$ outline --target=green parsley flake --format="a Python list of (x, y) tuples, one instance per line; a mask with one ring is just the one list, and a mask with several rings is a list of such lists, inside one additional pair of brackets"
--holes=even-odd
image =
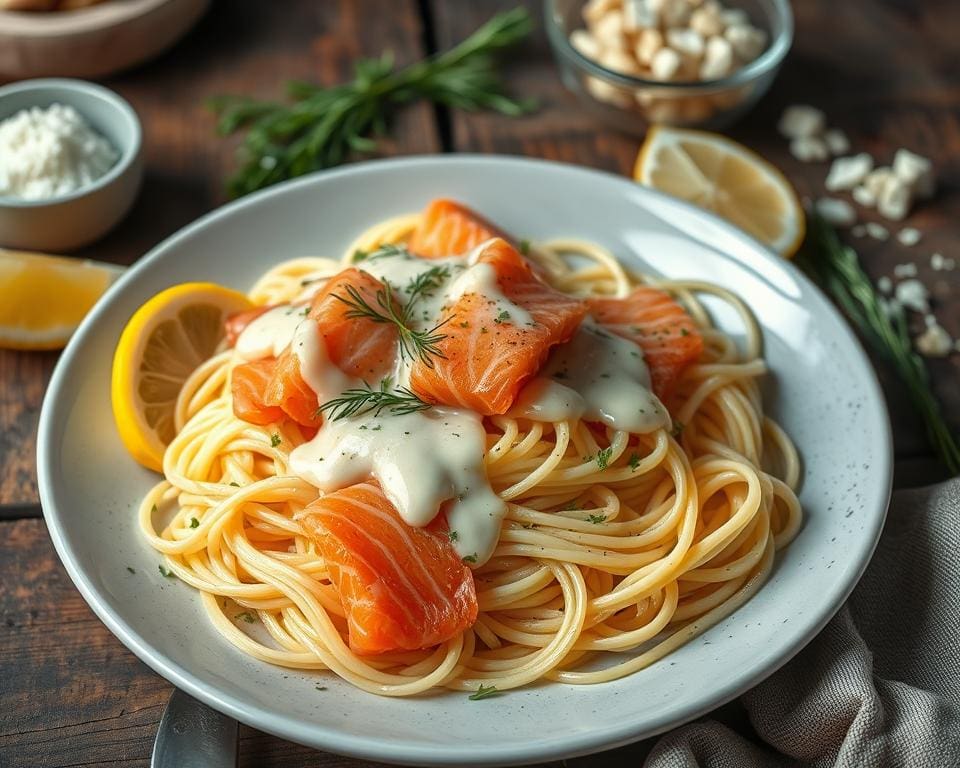
[(478, 559), (477, 553), (472, 554), (464, 557), (461, 559), (465, 562), (476, 563)]
[(240, 487), (240, 484), (234, 481), (230, 483), (230, 486), (236, 487)]
[(602, 523), (606, 521), (606, 516), (601, 514), (602, 515), (596, 515), (590, 514), (585, 520), (593, 524), (598, 524)]
[(158, 569), (162, 576), (166, 578), (174, 578), (174, 573), (166, 568), (163, 564), (159, 564)]
[(671, 433), (674, 438), (679, 438), (682, 434), (684, 430), (685, 426), (682, 422), (678, 421), (674, 421), (673, 427)]
[(501, 310), (498, 315), (495, 319), (494, 322), (498, 324), (501, 324), (510, 320), (511, 316), (508, 310)]
[(522, 239), (519, 243), (519, 247), (520, 253), (524, 255), (528, 255), (531, 249), (531, 245), (530, 241), (526, 239)]
[(256, 617), (249, 611), (245, 611), (240, 613), (235, 616), (235, 620), (241, 620), (245, 622), (250, 624), (254, 623)]
[(367, 259), (369, 255), (369, 252), (360, 249), (356, 249), (353, 254), (351, 258), (352, 263), (358, 263), (363, 261)]
[(315, 685), (315, 690), (320, 691), (324, 691), (328, 690), (326, 686), (319, 685)]
[(612, 446), (600, 450), (596, 456), (596, 463), (601, 470), (605, 470), (613, 453), (613, 449)]
[(681, 328), (680, 333), (681, 331), (681, 336), (688, 336), (689, 334), (689, 330), (685, 328)]
[(271, 447), (275, 447), (279, 446), (282, 442), (280, 435), (275, 433), (271, 435)]
[(450, 541), (456, 541), (459, 539), (459, 535), (457, 531), (453, 530), (449, 530), (447, 534)]
[(136, 570), (132, 567), (131, 566), (127, 566), (126, 569), (129, 573), (134, 574), (136, 574)]
[(200, 523), (198, 519), (194, 517), (192, 517), (189, 526), (192, 529), (199, 527)]
[(635, 471), (638, 467), (640, 463), (640, 457), (638, 453), (634, 452), (629, 458), (628, 463), (631, 469), (631, 470)]
[(480, 700), (500, 695), (501, 692), (494, 686), (485, 686), (481, 684), (477, 691), (468, 697), (469, 700), (474, 701)]

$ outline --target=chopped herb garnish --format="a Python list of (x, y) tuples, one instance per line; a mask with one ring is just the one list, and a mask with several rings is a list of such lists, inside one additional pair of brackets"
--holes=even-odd
[(136, 571), (133, 567), (129, 566), (127, 566), (126, 569), (129, 573), (134, 574), (136, 573)]
[(596, 460), (598, 467), (602, 470), (606, 469), (609, 461), (613, 453), (613, 447), (608, 447), (603, 449), (602, 449), (597, 453)]
[(467, 328), (469, 327), (469, 323), (468, 321), (464, 321), (458, 324), (462, 328)]
[(564, 507), (562, 511), (575, 511), (580, 509), (579, 505), (576, 501), (572, 501), (568, 505)]
[(306, 286), (319, 281), (320, 278), (305, 278), (300, 281), (301, 288)]
[(371, 305), (355, 285), (347, 285), (344, 289), (347, 295), (332, 294), (334, 298), (342, 302), (349, 308), (345, 316), (349, 318), (363, 318), (378, 323), (394, 324), (398, 331), (398, 339), (401, 355), (412, 361), (416, 359), (432, 369), (436, 357), (446, 358), (438, 345), (447, 335), (437, 332), (450, 318), (441, 321), (428, 330), (423, 331), (411, 329), (410, 324), (418, 294), (412, 294), (406, 303), (402, 307), (393, 296), (393, 288), (387, 280), (383, 280), (383, 285), (375, 294), (375, 306)]
[(475, 701), (496, 696), (502, 693), (494, 686), (485, 686), (481, 684), (475, 693), (474, 693), (467, 698), (470, 700)]
[(194, 517), (192, 517), (190, 522), (190, 526), (188, 526), (192, 529), (199, 527), (200, 523), (198, 519)]
[(307, 306), (303, 307), (300, 313), (302, 317), (307, 317), (309, 314), (311, 308), (308, 304)]
[(271, 447), (276, 447), (281, 444), (282, 440), (279, 434), (275, 433), (271, 435)]
[(601, 514), (602, 515), (598, 515), (590, 514), (585, 520), (593, 524), (597, 524), (602, 523), (606, 521), (606, 516)]
[(680, 332), (682, 337), (683, 336), (688, 336), (690, 332), (687, 328), (681, 328)]
[(628, 463), (631, 469), (635, 471), (638, 467), (640, 463), (640, 457), (638, 453), (634, 452), (629, 458)]
[(553, 378), (557, 380), (564, 380), (568, 378), (568, 373), (565, 371), (559, 371), (553, 374)]
[(405, 292), (409, 295), (408, 304), (424, 296), (433, 296), (432, 292), (439, 288), (446, 279), (450, 277), (450, 272), (449, 267), (445, 266), (435, 266), (423, 272), (412, 278), (406, 287)]
[(229, 485), (235, 487), (240, 487), (239, 483), (238, 483), (234, 481), (229, 484)]
[(315, 688), (318, 691), (324, 691), (328, 690), (326, 686), (318, 685), (316, 685)]
[(254, 614), (249, 611), (245, 611), (240, 613), (235, 616), (235, 620), (241, 620), (245, 622), (250, 624), (254, 623), (255, 619)]
[(372, 428), (371, 431), (378, 431), (382, 430), (382, 425), (380, 424), (378, 424)]
[(469, 555), (462, 558), (463, 562), (476, 563), (478, 559), (477, 554), (476, 553)]
[(159, 564), (158, 569), (162, 576), (166, 578), (170, 578), (174, 577), (174, 573), (166, 568), (163, 564)]
[(158, 508), (156, 504), (153, 504), (151, 508), (151, 514), (155, 514), (154, 515), (158, 513)]
[[(323, 403), (317, 410), (317, 416), (327, 411), (330, 419), (335, 421), (357, 415), (361, 415), (372, 412), (376, 416), (385, 410), (398, 416), (429, 409), (431, 405), (421, 400), (412, 390), (405, 387), (390, 389), (391, 382), (388, 377), (381, 381), (379, 389), (373, 389), (367, 386), (346, 390), (338, 397)], [(374, 430), (380, 430), (379, 424)]]
[(528, 255), (531, 249), (531, 245), (530, 241), (526, 239), (522, 239), (519, 243), (519, 249), (520, 253), (524, 255)]
[(459, 539), (459, 535), (457, 531), (453, 530), (449, 530), (447, 534), (450, 541), (456, 541)]
[(671, 433), (674, 438), (679, 438), (684, 430), (685, 426), (682, 422), (678, 421), (674, 421)]
[(601, 373), (600, 376), (600, 378), (608, 379), (610, 378), (610, 374), (608, 373)]
[(481, 327), (481, 333), (484, 334), (488, 333), (488, 329), (485, 327)]
[(352, 263), (358, 263), (363, 261), (367, 259), (369, 255), (369, 252), (360, 249), (356, 249), (353, 253), (351, 260)]
[(501, 310), (498, 315), (495, 319), (494, 322), (498, 324), (501, 324), (510, 320), (511, 314), (506, 310)]

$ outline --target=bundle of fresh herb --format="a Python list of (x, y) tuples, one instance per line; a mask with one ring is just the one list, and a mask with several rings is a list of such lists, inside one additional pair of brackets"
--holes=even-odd
[(506, 95), (492, 55), (521, 41), (528, 35), (533, 25), (525, 8), (498, 14), (453, 49), (396, 71), (391, 54), (356, 62), (354, 81), (328, 89), (300, 81), (289, 82), (288, 91), (294, 102), (284, 104), (234, 96), (217, 97), (209, 103), (219, 116), (218, 131), (225, 136), (247, 127), (247, 134), (240, 149), (241, 166), (228, 182), (230, 192), (236, 197), (296, 176), (337, 165), (352, 156), (372, 153), (378, 147), (374, 137), (385, 134), (389, 118), (401, 106), (422, 99), (462, 110), (490, 109), (515, 117), (533, 108), (531, 101), (514, 99)]
[(906, 385), (911, 400), (924, 422), (928, 440), (947, 469), (953, 474), (960, 473), (960, 447), (943, 419), (939, 404), (931, 389), (928, 372), (923, 361), (913, 349), (903, 308), (899, 304), (884, 302), (860, 266), (856, 253), (841, 242), (835, 230), (816, 213), (809, 212), (807, 238), (795, 261), (832, 296), (857, 327), (864, 339), (889, 362)]

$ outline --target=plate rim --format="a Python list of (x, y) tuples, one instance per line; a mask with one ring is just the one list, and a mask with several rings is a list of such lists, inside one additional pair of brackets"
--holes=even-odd
[[(95, 614), (124, 645), (159, 675), (209, 706), (244, 723), (293, 742), (354, 757), (411, 765), (437, 765), (463, 761), (465, 755), (454, 746), (401, 744), (375, 736), (360, 739), (317, 722), (308, 730), (275, 711), (208, 687), (190, 671), (156, 649), (106, 603), (85, 572), (65, 538), (56, 501), (53, 432), (66, 399), (51, 395), (60, 392), (75, 358), (79, 358), (89, 332), (109, 306), (142, 271), (213, 222), (278, 195), (295, 194), (298, 189), (331, 182), (342, 176), (362, 175), (413, 166), (478, 165), (501, 163), (506, 165), (548, 167), (562, 172), (603, 178), (603, 183), (619, 184), (636, 194), (636, 190), (685, 209), (685, 214), (704, 217), (736, 239), (748, 242), (766, 258), (774, 260), (818, 300), (823, 310), (834, 315), (843, 334), (856, 353), (856, 362), (865, 374), (868, 391), (863, 393), (875, 413), (883, 439), (876, 458), (877, 474), (887, 480), (877, 493), (883, 509), (872, 515), (858, 567), (850, 572), (847, 582), (819, 612), (811, 612), (812, 619), (797, 624), (803, 629), (782, 652), (703, 698), (679, 717), (662, 715), (647, 720), (642, 727), (628, 721), (586, 733), (531, 740), (521, 746), (486, 745), (480, 760), (472, 752), (468, 762), (478, 765), (516, 765), (578, 756), (619, 747), (655, 736), (710, 712), (749, 690), (794, 658), (834, 617), (859, 582), (871, 560), (885, 524), (892, 486), (893, 449), (891, 424), (877, 373), (849, 324), (815, 284), (792, 263), (780, 257), (737, 227), (700, 208), (611, 172), (548, 160), (498, 154), (451, 153), (442, 155), (418, 155), (364, 161), (286, 181), (218, 207), (182, 227), (149, 250), (110, 287), (84, 319), (59, 358), (44, 396), (38, 426), (37, 457), (38, 487), (44, 519), (56, 551), (72, 581)], [(742, 264), (735, 254), (727, 252), (727, 256)]]

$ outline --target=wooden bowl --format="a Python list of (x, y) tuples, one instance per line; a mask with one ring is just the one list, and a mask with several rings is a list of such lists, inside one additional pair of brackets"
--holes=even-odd
[(84, 77), (104, 76), (132, 66), (157, 55), (180, 39), (198, 20), (207, 9), (210, 0), (109, 0), (82, 10), (54, 12), (30, 12), (0, 11), (0, 78), (17, 79), (45, 76)]

